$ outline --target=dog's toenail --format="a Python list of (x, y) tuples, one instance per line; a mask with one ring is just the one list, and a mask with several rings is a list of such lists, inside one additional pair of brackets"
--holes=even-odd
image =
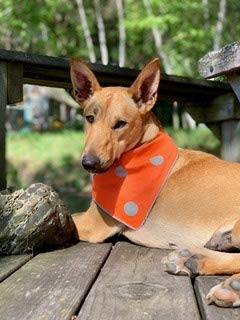
[(190, 257), (192, 255), (190, 251), (186, 249), (185, 249), (181, 251), (180, 250), (180, 255), (183, 257)]
[(237, 291), (240, 291), (240, 280), (234, 280), (236, 279), (232, 280), (229, 284), (231, 287), (233, 289)]
[(240, 299), (237, 300), (233, 302), (233, 307), (239, 307), (240, 305)]

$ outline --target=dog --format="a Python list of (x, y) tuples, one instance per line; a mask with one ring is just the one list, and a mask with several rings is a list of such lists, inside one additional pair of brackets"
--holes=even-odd
[[(115, 234), (122, 234), (134, 243), (153, 248), (176, 249), (163, 259), (168, 272), (175, 274), (200, 275), (207, 275), (226, 274), (233, 275), (224, 282), (212, 288), (207, 296), (208, 302), (223, 307), (231, 307), (240, 306), (240, 254), (232, 253), (240, 248), (240, 164), (227, 162), (207, 153), (172, 147), (171, 152), (167, 151), (169, 156), (176, 152), (165, 175), (161, 191), (152, 195), (154, 204), (151, 209), (141, 221), (134, 221), (135, 225), (130, 226), (132, 217), (136, 212), (136, 206), (130, 207), (125, 225), (121, 219), (121, 212), (114, 218), (114, 213), (110, 213), (97, 201), (93, 201), (86, 212), (73, 215), (74, 222), (76, 226), (80, 240), (96, 243), (100, 243)], [(145, 66), (136, 79), (130, 87), (101, 87), (95, 76), (86, 64), (76, 58), (71, 58), (71, 77), (75, 99), (82, 106), (85, 119), (85, 143), (82, 155), (82, 166), (97, 177), (104, 177), (96, 188), (96, 194), (107, 189), (107, 184), (114, 172), (106, 176), (119, 160), (130, 152), (136, 153), (141, 149), (146, 148), (154, 141), (166, 135), (159, 121), (151, 110), (156, 102), (160, 78), (159, 59), (155, 58)], [(147, 195), (152, 187), (145, 186), (151, 171), (146, 171), (145, 178), (141, 179), (141, 183), (135, 184), (134, 191), (138, 190), (138, 186)], [(105, 195), (106, 202), (118, 201), (118, 195), (114, 193), (113, 197)], [(122, 171), (119, 176), (123, 177), (127, 170), (118, 166)], [(137, 158), (130, 163), (138, 163)], [(165, 147), (158, 142), (157, 146)]]

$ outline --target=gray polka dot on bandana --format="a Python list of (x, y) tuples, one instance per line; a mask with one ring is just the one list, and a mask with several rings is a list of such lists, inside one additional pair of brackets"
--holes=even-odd
[(115, 171), (115, 174), (119, 177), (126, 177), (128, 173), (126, 169), (122, 166), (117, 166), (119, 167), (116, 167), (114, 171)]
[(155, 156), (151, 158), (149, 159), (151, 160), (149, 160), (151, 164), (157, 166), (162, 164), (164, 160), (163, 156), (159, 155), (160, 156)]
[(132, 201), (128, 201), (130, 202), (126, 202), (124, 206), (124, 212), (129, 216), (135, 216), (138, 212), (138, 205), (134, 202)]

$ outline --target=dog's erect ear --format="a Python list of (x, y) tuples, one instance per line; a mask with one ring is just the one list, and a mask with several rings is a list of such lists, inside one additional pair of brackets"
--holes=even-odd
[(81, 61), (80, 59), (76, 58), (72, 58), (71, 61), (71, 79), (74, 91), (74, 95), (75, 99), (80, 105), (84, 107), (86, 102), (90, 99), (94, 92), (101, 89), (101, 87), (93, 73), (86, 64)]
[(148, 63), (140, 73), (135, 81), (132, 85), (128, 90), (139, 109), (142, 113), (148, 112), (154, 105), (156, 101), (157, 97), (157, 92), (160, 79), (159, 58), (152, 59), (152, 61)]

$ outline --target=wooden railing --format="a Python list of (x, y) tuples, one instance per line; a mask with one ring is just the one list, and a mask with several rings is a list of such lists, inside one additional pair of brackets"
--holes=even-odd
[[(23, 97), (23, 83), (33, 84), (71, 89), (71, 85), (69, 69), (69, 60), (64, 58), (60, 58), (14, 51), (0, 50), (0, 190), (6, 188), (6, 131), (5, 127), (6, 109), (6, 105), (22, 101)], [(159, 90), (159, 101), (179, 101), (184, 108), (190, 113), (197, 122), (204, 122), (221, 138), (224, 132), (222, 124), (230, 119), (240, 119), (240, 113), (236, 106), (237, 103), (231, 88), (227, 83), (204, 80), (198, 80), (187, 78), (162, 74)], [(88, 64), (93, 71), (102, 85), (127, 86), (131, 84), (138, 74), (139, 70), (128, 69), (111, 66), (105, 66), (98, 64)], [(231, 157), (229, 153), (222, 146), (222, 155), (225, 159)], [(234, 158), (233, 160), (240, 160), (240, 158)]]
[[(235, 116), (230, 119), (222, 124), (223, 132), (221, 139), (222, 144), (225, 148), (226, 159), (231, 160), (235, 160), (240, 162), (240, 95), (240, 40), (225, 46), (219, 50), (210, 52), (203, 57), (199, 62), (199, 71), (200, 75), (206, 78), (214, 78), (220, 76), (224, 76), (227, 80), (231, 87), (235, 95), (234, 97), (235, 101), (237, 100), (238, 102), (234, 104), (235, 110), (234, 114)], [(225, 111), (228, 107), (225, 103)]]

